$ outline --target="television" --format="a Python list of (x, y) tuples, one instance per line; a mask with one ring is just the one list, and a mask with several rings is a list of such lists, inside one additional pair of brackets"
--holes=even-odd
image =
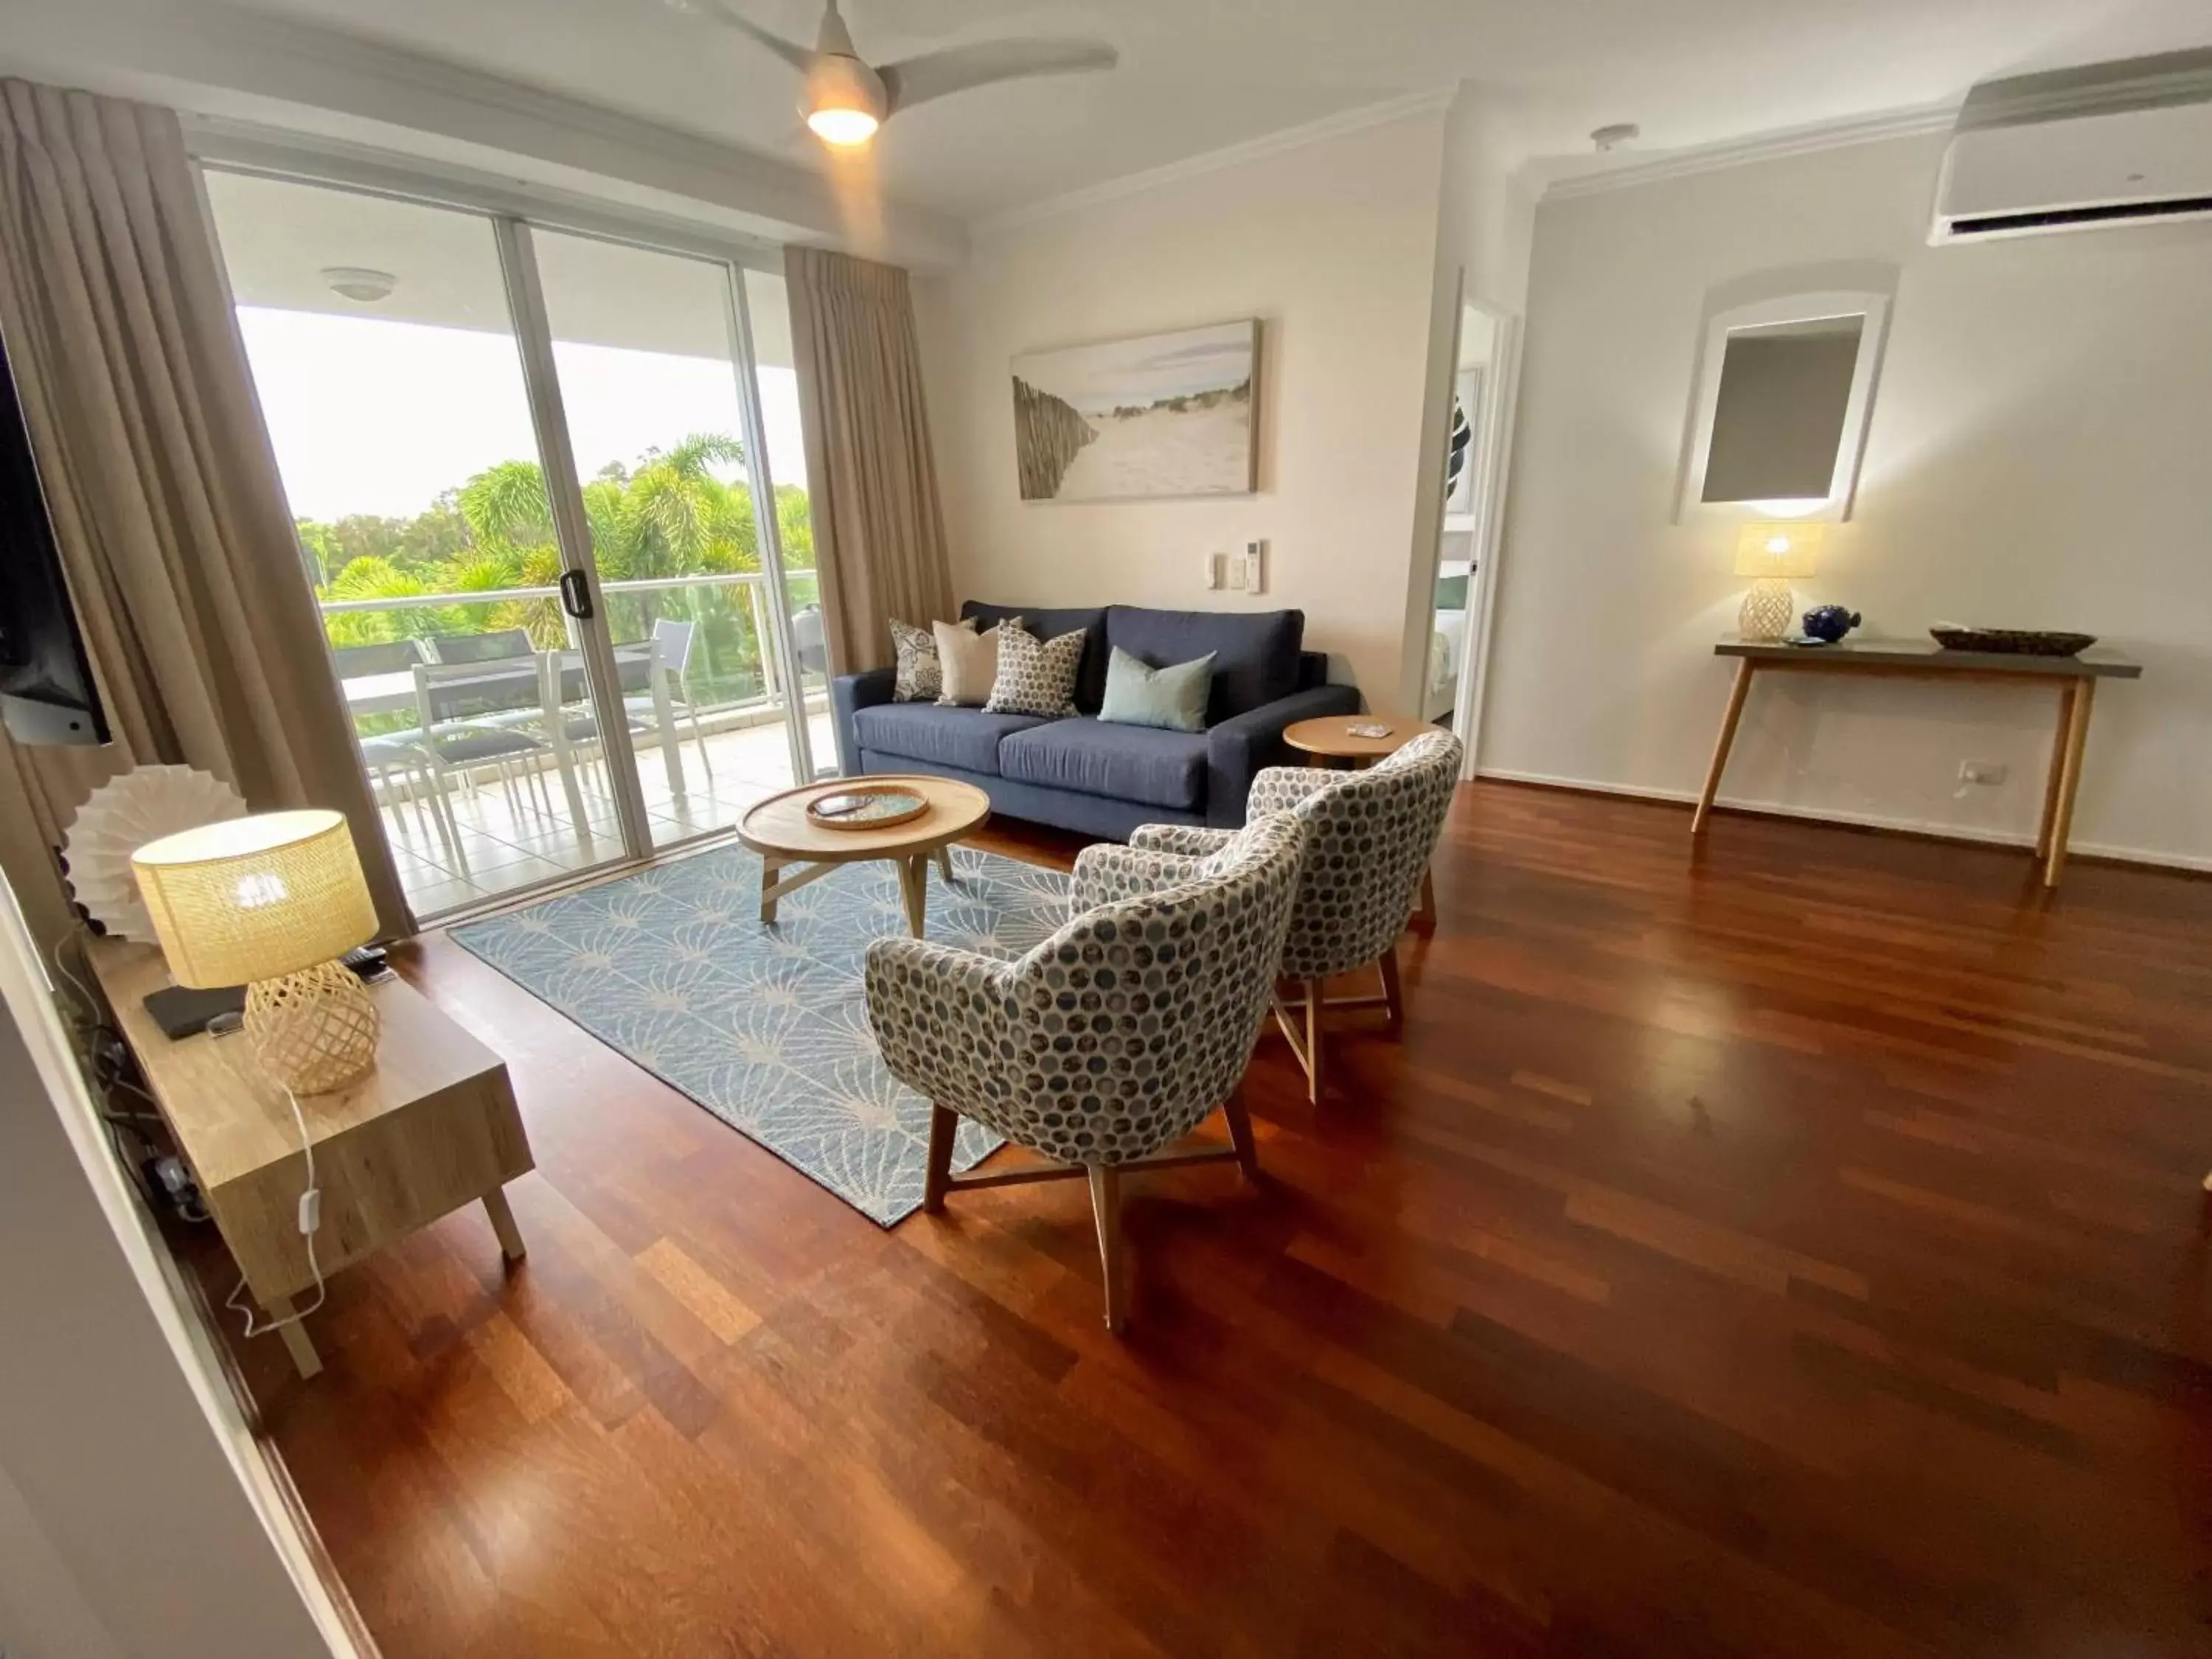
[(0, 723), (15, 740), (29, 745), (98, 745), (110, 741), (110, 732), (78, 629), (3, 339), (0, 339)]

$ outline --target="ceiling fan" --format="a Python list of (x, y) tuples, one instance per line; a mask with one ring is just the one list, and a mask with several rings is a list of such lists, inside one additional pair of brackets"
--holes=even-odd
[(743, 16), (727, 0), (692, 0), (694, 9), (748, 35), (801, 72), (806, 82), (799, 107), (809, 127), (827, 143), (845, 148), (865, 144), (888, 117), (912, 105), (997, 82), (1042, 76), (1108, 70), (1116, 66), (1119, 52), (1105, 42), (1073, 39), (1008, 39), (956, 46), (874, 67), (860, 58), (836, 0), (829, 0), (813, 49), (787, 40)]

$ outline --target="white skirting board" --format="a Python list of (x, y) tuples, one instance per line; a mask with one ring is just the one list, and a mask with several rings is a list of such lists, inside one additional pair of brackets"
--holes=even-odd
[[(2033, 849), (2033, 836), (1965, 827), (1937, 821), (1846, 811), (1817, 809), (1723, 796), (1716, 798), (1716, 809), (1732, 809), (1760, 815), (1909, 832), (1951, 841)], [(1480, 766), (1477, 777), (1693, 805), (1698, 797), (1696, 790), (1655, 787)], [(2172, 870), (2212, 872), (2212, 858), (2088, 842), (2075, 838), (2069, 842), (2069, 853)]]

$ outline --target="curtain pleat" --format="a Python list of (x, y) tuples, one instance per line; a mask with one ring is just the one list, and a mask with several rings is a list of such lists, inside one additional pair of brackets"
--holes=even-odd
[(790, 247), (786, 263), (815, 548), (832, 671), (842, 673), (886, 665), (894, 659), (887, 623), (893, 617), (921, 626), (951, 615), (953, 592), (925, 406), (919, 346), (907, 272), (902, 270), (817, 249)]
[[(50, 850), (90, 789), (136, 763), (188, 763), (224, 778), (258, 811), (318, 805), (348, 815), (385, 933), (404, 938), (414, 927), (357, 755), (177, 117), (166, 109), (15, 80), (0, 81), (0, 321), (71, 591), (115, 740), (103, 750), (27, 749), (0, 740), (20, 789), (0, 785), (0, 860), (41, 939), (51, 945), (70, 916)], [(0, 534), (0, 559), (21, 555)]]

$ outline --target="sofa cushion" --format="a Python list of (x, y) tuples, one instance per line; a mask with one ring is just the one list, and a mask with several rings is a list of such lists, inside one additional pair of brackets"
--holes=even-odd
[(998, 770), (1010, 780), (1181, 810), (1195, 810), (1203, 804), (1206, 776), (1206, 735), (1104, 723), (1089, 717), (1041, 724), (1008, 735), (1000, 745)]
[(1304, 617), (1302, 611), (1230, 612), (1173, 611), (1115, 605), (1107, 611), (1105, 630), (1108, 647), (1123, 649), (1155, 668), (1185, 662), (1210, 653), (1215, 657), (1207, 715), (1208, 724), (1243, 714), (1298, 690)]
[(1078, 669), (1074, 701), (1079, 714), (1096, 714), (1103, 696), (1107, 655), (1105, 639), (1105, 610), (1099, 608), (1048, 608), (1000, 605), (969, 600), (962, 606), (961, 617), (974, 619), (978, 629), (988, 629), (1010, 617), (1019, 617), (1037, 640), (1048, 641), (1079, 629), (1085, 631), (1085, 640)]
[(893, 703), (860, 708), (854, 718), (862, 748), (884, 754), (994, 775), (1000, 772), (1000, 741), (1010, 733), (1048, 724), (1042, 718), (928, 703)]

